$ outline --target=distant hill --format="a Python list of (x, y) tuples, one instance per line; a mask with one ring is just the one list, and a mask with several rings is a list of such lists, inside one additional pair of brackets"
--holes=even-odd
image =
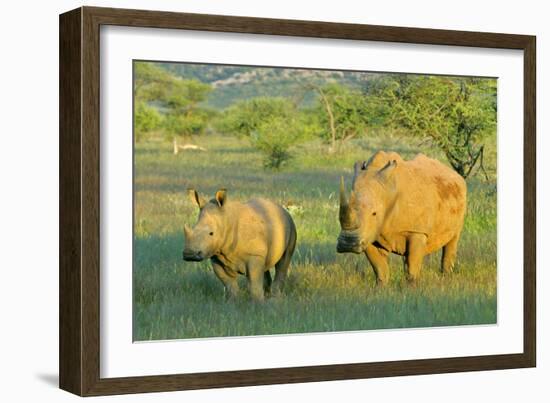
[(362, 87), (377, 73), (349, 72), (323, 70), (259, 67), (234, 66), (207, 64), (175, 63), (158, 63), (158, 65), (178, 76), (189, 79), (196, 79), (212, 85), (214, 89), (206, 102), (207, 106), (217, 109), (222, 109), (239, 100), (262, 96), (279, 96), (293, 98), (306, 106), (313, 104), (314, 96), (312, 92), (304, 90), (302, 84), (308, 81), (319, 84), (332, 81), (358, 88)]

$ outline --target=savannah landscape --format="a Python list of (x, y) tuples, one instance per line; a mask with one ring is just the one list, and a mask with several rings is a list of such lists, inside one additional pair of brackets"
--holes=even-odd
[[(137, 62), (134, 68), (135, 97), (134, 192), (134, 337), (135, 341), (193, 338), (487, 324), (497, 323), (496, 103), (496, 79), (429, 78), (403, 77), (359, 73), (351, 74), (271, 69)], [(394, 150), (407, 160), (421, 152), (452, 167), (466, 179), (468, 190), (467, 210), (454, 272), (446, 276), (440, 272), (441, 251), (425, 257), (420, 280), (413, 285), (405, 280), (402, 256), (390, 255), (390, 281), (383, 287), (377, 286), (374, 274), (364, 254), (336, 254), (336, 241), (340, 231), (338, 194), (341, 175), (350, 187), (354, 162), (368, 160), (377, 150)], [(210, 199), (219, 188), (227, 189), (227, 198), (243, 201), (256, 197), (268, 198), (286, 208), (296, 224), (298, 238), (284, 295), (254, 304), (247, 294), (246, 277), (240, 276), (241, 296), (226, 301), (222, 283), (214, 276), (210, 261), (183, 262), (184, 224), (195, 225), (199, 208), (187, 198), (187, 188), (194, 188)]]

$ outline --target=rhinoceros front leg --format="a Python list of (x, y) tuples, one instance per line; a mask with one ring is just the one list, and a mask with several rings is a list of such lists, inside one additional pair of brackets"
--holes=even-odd
[(378, 285), (385, 285), (389, 280), (389, 274), (390, 276), (388, 261), (388, 254), (386, 251), (371, 244), (369, 244), (366, 248), (365, 252), (368, 259), (373, 268), (374, 272), (376, 276), (376, 280)]
[(213, 261), (212, 263), (214, 271), (216, 275), (224, 285), (226, 298), (232, 299), (238, 296), (239, 290), (236, 273), (228, 272), (220, 263)]
[(264, 277), (265, 268), (263, 259), (257, 258), (253, 258), (247, 263), (247, 267), (246, 274), (247, 275), (250, 294), (252, 298), (257, 301), (264, 301)]
[(407, 272), (406, 270), (407, 279), (411, 282), (415, 282), (419, 277), (423, 261), (425, 255), (427, 238), (425, 234), (411, 234), (407, 240), (406, 260)]

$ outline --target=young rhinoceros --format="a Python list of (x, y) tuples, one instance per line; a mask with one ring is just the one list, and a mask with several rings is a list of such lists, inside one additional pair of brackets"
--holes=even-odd
[(385, 284), (389, 278), (388, 253), (395, 253), (405, 257), (407, 279), (415, 281), (419, 276), (424, 256), (443, 247), (441, 267), (442, 272), (451, 272), (456, 258), (457, 247), (463, 224), (466, 208), (466, 197), (467, 189), (464, 179), (452, 169), (435, 160), (420, 154), (410, 161), (405, 161), (396, 153), (379, 151), (367, 162), (356, 162), (350, 201), (346, 198), (343, 177), (340, 186), (340, 215), (341, 232), (338, 238), (337, 249), (339, 253), (351, 252), (356, 253), (364, 252), (373, 267), (378, 283)]
[(275, 278), (273, 282), (273, 294), (277, 295), (282, 291), (297, 238), (295, 225), (289, 213), (280, 206), (266, 199), (253, 199), (245, 203), (228, 200), (226, 189), (220, 189), (212, 200), (206, 201), (195, 189), (188, 189), (189, 195), (193, 202), (197, 204), (200, 210), (198, 221), (194, 229), (184, 226), (185, 246), (182, 258), (187, 261), (200, 261), (210, 258), (215, 273), (224, 285), (227, 297), (235, 297), (238, 292), (237, 274), (247, 275), (251, 297), (256, 300), (264, 300), (264, 294), (270, 294), (272, 280), (269, 269), (275, 266)]

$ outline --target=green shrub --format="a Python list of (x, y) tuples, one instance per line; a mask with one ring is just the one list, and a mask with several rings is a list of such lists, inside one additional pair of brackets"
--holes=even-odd
[(259, 124), (257, 130), (252, 133), (251, 138), (253, 146), (264, 154), (264, 167), (277, 170), (281, 168), (292, 158), (291, 147), (296, 144), (300, 137), (300, 134), (294, 120), (286, 117), (278, 116), (280, 117), (274, 117)]
[(136, 139), (137, 141), (141, 141), (150, 133), (160, 128), (162, 121), (162, 116), (157, 109), (148, 105), (144, 102), (139, 102), (135, 108), (135, 112), (134, 119), (135, 125), (134, 127)]
[(295, 113), (294, 106), (288, 99), (277, 97), (271, 98), (261, 97), (238, 102), (226, 110), (217, 121), (215, 126), (218, 131), (225, 134), (247, 137), (252, 136), (262, 123), (268, 120), (276, 118), (289, 117)]

